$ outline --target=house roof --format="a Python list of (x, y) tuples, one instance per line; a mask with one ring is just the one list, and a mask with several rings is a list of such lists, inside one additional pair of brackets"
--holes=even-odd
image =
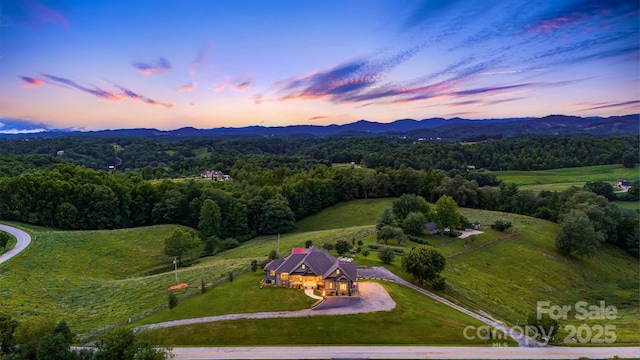
[[(264, 270), (274, 270), (278, 273), (312, 273), (317, 276), (321, 276), (325, 278), (332, 274), (336, 269), (340, 269), (342, 273), (353, 281), (355, 281), (357, 276), (357, 264), (346, 264), (341, 262), (336, 258), (325, 252), (313, 246), (312, 246), (303, 253), (296, 252), (291, 254), (284, 259), (277, 259), (272, 261), (265, 266)], [(301, 269), (304, 263), (306, 269)]]
[(431, 221), (432, 222), (427, 222), (424, 227), (425, 229), (434, 230), (438, 230), (438, 227), (436, 223)]

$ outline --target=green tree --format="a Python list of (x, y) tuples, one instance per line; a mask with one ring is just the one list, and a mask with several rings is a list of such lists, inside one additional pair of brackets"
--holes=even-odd
[(136, 334), (130, 329), (122, 328), (116, 328), (116, 329), (99, 339), (96, 343), (97, 352), (96, 350), (93, 360), (161, 360), (173, 358), (169, 348), (158, 347), (145, 338), (145, 333)]
[(175, 228), (169, 237), (165, 238), (164, 245), (164, 251), (165, 255), (179, 258), (178, 260), (181, 264), (182, 256), (186, 251), (190, 250), (193, 243), (192, 241), (193, 237), (188, 233), (178, 228)]
[(377, 237), (380, 241), (381, 239), (385, 245), (387, 244), (389, 240), (398, 237), (402, 235), (402, 229), (396, 227), (388, 226), (384, 226), (379, 230), (377, 232)]
[(12, 353), (14, 348), (14, 337), (15, 331), (19, 324), (17, 320), (13, 319), (9, 314), (4, 312), (0, 312), (0, 355)]
[(600, 181), (595, 181), (593, 182), (588, 182), (584, 185), (583, 189), (605, 197), (609, 201), (613, 201), (618, 200), (614, 192), (614, 189), (612, 185), (606, 182)]
[(435, 205), (435, 221), (439, 228), (442, 229), (448, 228), (452, 231), (460, 225), (460, 215), (457, 204), (455, 202), (451, 197), (445, 195), (439, 198)]
[(338, 253), (341, 256), (349, 251), (352, 247), (352, 246), (348, 241), (343, 239), (338, 239), (335, 245), (335, 249)]
[(220, 208), (214, 201), (210, 199), (206, 199), (203, 204), (200, 211), (200, 215), (198, 225), (198, 229), (202, 238), (207, 238), (220, 235), (221, 217)]
[(252, 272), (256, 272), (258, 268), (258, 261), (254, 259), (252, 260), (251, 261), (251, 268)]
[(578, 210), (573, 210), (565, 214), (559, 224), (560, 230), (555, 240), (556, 249), (561, 253), (569, 255), (574, 254), (578, 256), (592, 256), (600, 243), (604, 241), (604, 236), (600, 233), (596, 232), (589, 218), (582, 212)]
[(426, 222), (426, 218), (423, 213), (417, 212), (410, 212), (407, 216), (402, 222), (402, 227), (405, 233), (412, 235), (420, 235), (424, 231), (424, 227)]
[(365, 250), (362, 250), (361, 254), (366, 258), (370, 253), (371, 252), (367, 249), (363, 249)]
[(437, 279), (442, 271), (444, 271), (446, 263), (446, 259), (439, 250), (431, 246), (420, 246), (406, 252), (402, 258), (401, 265), (404, 270), (413, 275), (414, 279), (420, 283)]
[(392, 248), (388, 247), (385, 246), (378, 251), (378, 258), (385, 264), (390, 264), (394, 261), (395, 257), (395, 254)]
[(168, 294), (167, 303), (171, 313), (173, 313), (173, 309), (178, 305), (178, 299), (176, 295), (173, 291), (169, 291)]
[(621, 160), (623, 167), (628, 168), (633, 168), (636, 164), (638, 160), (638, 158), (637, 151), (635, 154), (631, 152), (628, 152), (623, 155)]
[(391, 208), (385, 208), (382, 214), (378, 217), (376, 225), (376, 230), (380, 230), (383, 226), (388, 226), (395, 227), (397, 226), (397, 222), (393, 214), (393, 212)]
[(490, 225), (492, 229), (504, 232), (506, 230), (512, 227), (512, 223), (510, 221), (506, 220), (502, 220), (498, 219), (500, 220), (496, 220), (494, 224)]
[(420, 196), (417, 196), (413, 194), (404, 194), (392, 203), (392, 211), (394, 216), (397, 221), (401, 222), (412, 212), (418, 212), (423, 214), (427, 218), (430, 216), (431, 208), (429, 204), (425, 199)]
[(62, 334), (48, 334), (39, 339), (36, 350), (36, 360), (69, 360), (73, 359), (72, 353), (70, 349), (70, 344)]
[(627, 192), (626, 197), (625, 197), (627, 201), (636, 201), (640, 200), (640, 182), (639, 180), (635, 180), (630, 187)]
[(285, 233), (292, 229), (295, 223), (295, 219), (293, 211), (289, 208), (288, 201), (283, 196), (279, 195), (270, 200), (266, 201), (262, 207), (262, 212), (260, 215), (260, 232), (264, 234), (268, 234)]
[(13, 238), (12, 235), (6, 232), (0, 231), (0, 248), (6, 248), (9, 241)]

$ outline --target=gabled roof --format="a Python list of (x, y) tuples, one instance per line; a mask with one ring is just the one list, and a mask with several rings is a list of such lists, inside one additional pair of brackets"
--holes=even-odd
[(274, 259), (265, 266), (264, 269), (266, 271), (272, 270), (276, 270), (284, 261), (284, 259)]
[[(265, 266), (264, 270), (274, 270), (278, 273), (291, 273), (295, 272), (308, 273), (310, 272), (317, 276), (322, 276), (325, 278), (338, 268), (351, 280), (356, 281), (357, 271), (357, 265), (353, 264), (345, 264), (329, 254), (313, 246), (303, 253), (293, 253), (284, 259), (280, 259), (274, 260)], [(301, 270), (302, 264), (306, 265), (307, 269)]]

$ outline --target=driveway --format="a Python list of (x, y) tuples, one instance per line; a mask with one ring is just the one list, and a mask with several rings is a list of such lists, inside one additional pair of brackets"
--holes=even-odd
[(1, 264), (9, 260), (27, 248), (31, 241), (31, 238), (29, 234), (19, 229), (9, 226), (0, 224), (0, 230), (11, 234), (17, 238), (17, 242), (13, 249), (10, 250), (1, 256), (0, 257), (0, 264)]
[(392, 311), (396, 306), (396, 304), (381, 284), (376, 283), (362, 282), (358, 282), (359, 289), (360, 293), (360, 297), (326, 297), (324, 303), (313, 309), (308, 309), (296, 311), (266, 312), (232, 314), (177, 320), (135, 327), (134, 331), (139, 331), (180, 326), (201, 323), (245, 319), (285, 318), (350, 314), (367, 313), (381, 311)]

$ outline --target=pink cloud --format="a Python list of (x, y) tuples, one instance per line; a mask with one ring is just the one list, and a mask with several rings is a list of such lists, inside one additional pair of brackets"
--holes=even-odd
[(190, 83), (179, 87), (178, 90), (180, 92), (188, 92), (192, 91), (196, 89), (196, 83)]
[(213, 85), (212, 89), (217, 92), (220, 92), (224, 90), (228, 87), (233, 89), (237, 91), (244, 91), (249, 89), (253, 87), (254, 83), (253, 77), (245, 76), (232, 80), (226, 75), (219, 83)]
[(328, 117), (326, 116), (313, 116), (315, 117), (311, 117), (306, 120), (311, 121), (325, 119)]
[(167, 59), (163, 57), (159, 57), (158, 59), (150, 61), (144, 62), (136, 62), (131, 65), (141, 73), (147, 76), (157, 74), (168, 71), (172, 69), (172, 65)]
[(23, 81), (22, 86), (26, 88), (35, 88), (40, 87), (44, 85), (44, 81), (38, 78), (33, 78), (24, 76), (20, 76)]

